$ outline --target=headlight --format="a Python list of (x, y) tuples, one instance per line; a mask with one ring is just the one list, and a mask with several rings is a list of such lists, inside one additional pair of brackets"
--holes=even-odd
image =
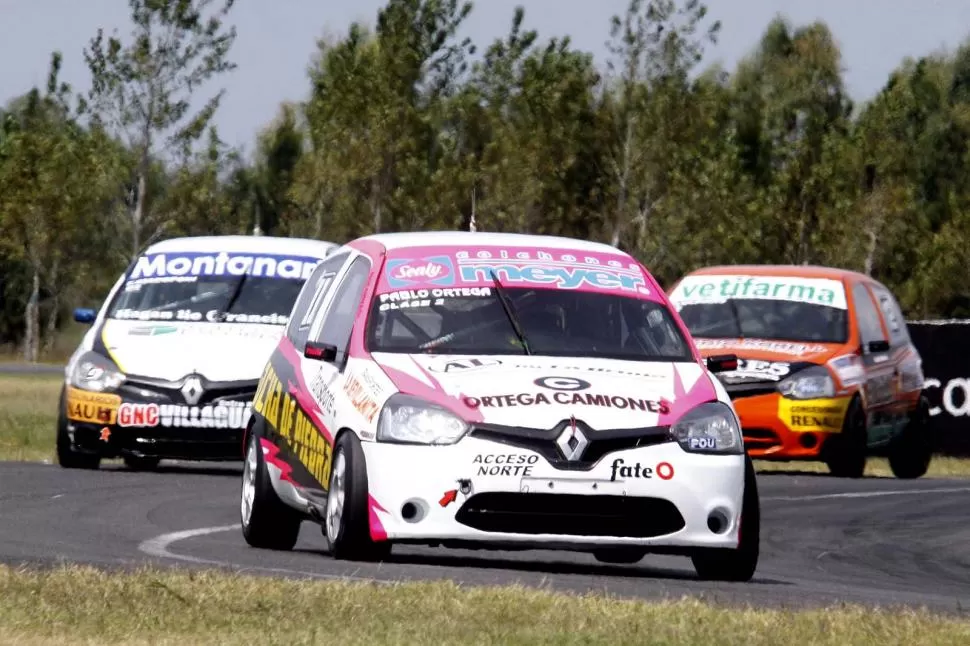
[(670, 432), (684, 450), (693, 453), (720, 454), (743, 454), (744, 450), (742, 435), (736, 418), (730, 407), (721, 402), (709, 402), (696, 407), (671, 426)]
[(435, 445), (455, 444), (470, 428), (467, 423), (449, 411), (416, 397), (400, 394), (389, 397), (382, 410), (378, 422), (377, 441)]
[(89, 351), (83, 354), (75, 364), (69, 378), (70, 385), (80, 389), (99, 392), (116, 390), (125, 380), (125, 376), (112, 361), (98, 354)]
[(835, 385), (828, 370), (820, 365), (805, 370), (785, 379), (778, 384), (778, 390), (784, 397), (801, 400), (830, 397), (835, 396)]

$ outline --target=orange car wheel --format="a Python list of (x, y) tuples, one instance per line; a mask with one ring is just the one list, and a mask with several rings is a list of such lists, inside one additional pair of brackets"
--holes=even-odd
[(841, 433), (835, 434), (828, 438), (822, 450), (823, 459), (834, 477), (859, 478), (864, 475), (867, 459), (867, 428), (866, 415), (860, 398), (856, 396), (851, 403), (845, 417)]

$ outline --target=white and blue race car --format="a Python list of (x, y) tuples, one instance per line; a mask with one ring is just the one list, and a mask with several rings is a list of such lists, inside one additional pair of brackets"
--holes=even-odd
[(92, 325), (67, 365), (57, 424), (57, 454), (60, 465), (69, 468), (97, 468), (103, 458), (122, 457), (130, 468), (153, 468), (162, 459), (211, 460), (240, 460), (242, 435), (250, 419), (251, 403), (263, 366), (284, 330), (295, 301), (306, 279), (337, 245), (308, 239), (237, 236), (171, 238), (148, 247), (119, 277), (99, 310), (77, 309), (74, 320)]

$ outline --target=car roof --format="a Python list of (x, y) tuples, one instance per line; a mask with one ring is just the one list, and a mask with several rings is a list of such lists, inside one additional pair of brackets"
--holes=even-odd
[(402, 232), (374, 234), (357, 239), (360, 241), (372, 241), (382, 245), (388, 251), (405, 248), (425, 246), (451, 246), (462, 247), (503, 246), (532, 247), (618, 254), (628, 257), (626, 253), (608, 244), (558, 236), (497, 232), (441, 231), (427, 231), (425, 232)]
[(732, 275), (741, 274), (757, 276), (776, 276), (829, 279), (842, 281), (846, 279), (876, 282), (873, 278), (864, 274), (850, 270), (832, 267), (813, 265), (787, 265), (783, 264), (765, 265), (723, 265), (704, 267), (691, 272), (684, 276), (717, 275)]
[(219, 236), (196, 236), (172, 238), (155, 243), (146, 249), (143, 253), (185, 253), (223, 251), (230, 253), (263, 253), (289, 255), (299, 255), (322, 258), (326, 257), (340, 245), (327, 241), (304, 238), (266, 236), (223, 235)]

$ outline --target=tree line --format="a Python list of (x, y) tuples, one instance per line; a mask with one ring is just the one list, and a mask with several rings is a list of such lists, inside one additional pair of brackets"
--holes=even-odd
[(846, 94), (838, 45), (824, 22), (796, 26), (778, 16), (733, 71), (701, 64), (722, 25), (700, 0), (631, 0), (625, 12), (604, 25), (609, 57), (598, 61), (563, 37), (546, 38), (524, 26), (525, 9), (515, 9), (507, 34), (484, 47), (457, 36), (473, 7), (462, 0), (388, 0), (372, 25), (353, 24), (343, 36), (321, 39), (309, 68), (305, 101), (281, 104), (277, 117), (259, 133), (251, 156), (225, 145), (213, 124), (223, 92), (206, 93), (233, 64), (232, 0), (129, 0), (131, 23), (127, 37), (95, 34), (83, 53), (91, 74), (91, 90), (81, 95), (60, 80), (61, 53), (53, 53), (46, 87), (31, 89), (0, 110), (0, 343), (19, 343), (27, 360), (34, 360), (50, 346), (70, 306), (97, 305), (119, 273), (145, 245), (170, 236), (232, 233), (314, 237), (339, 242), (374, 232), (447, 228), (542, 233), (605, 241), (633, 254), (666, 285), (693, 268), (711, 264), (780, 263), (835, 265), (868, 273), (894, 289), (910, 319), (970, 315), (965, 277), (970, 226), (970, 46), (900, 62), (876, 97), (856, 106)]

